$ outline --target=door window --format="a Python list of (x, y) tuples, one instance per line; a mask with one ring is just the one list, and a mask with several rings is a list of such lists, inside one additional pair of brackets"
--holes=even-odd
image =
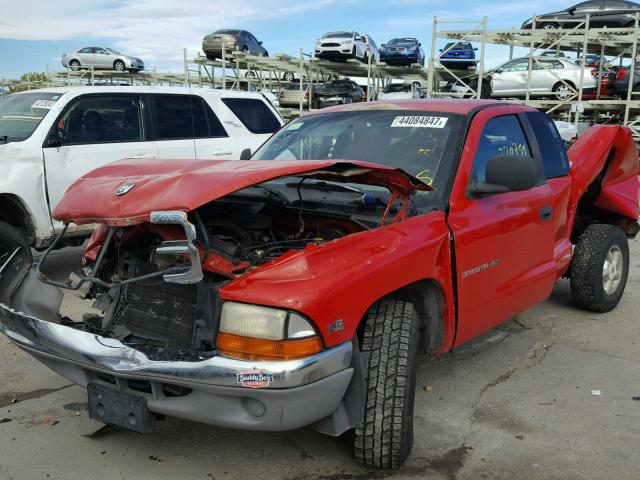
[(94, 49), (90, 47), (88, 47), (80, 50), (79, 53), (84, 53), (86, 54), (93, 53)]
[(144, 140), (144, 133), (140, 99), (136, 97), (86, 97), (78, 100), (61, 116), (56, 126), (58, 135), (63, 145), (132, 142)]
[(96, 54), (104, 55), (108, 55), (108, 53), (105, 49), (101, 48), (96, 48), (95, 51)]
[(476, 181), (481, 183), (486, 181), (486, 169), (488, 162), (492, 157), (502, 155), (531, 156), (531, 151), (519, 121), (515, 115), (506, 115), (493, 118), (487, 121), (482, 132), (474, 161), (474, 169)]
[(541, 155), (546, 179), (563, 176), (567, 174), (569, 170), (569, 162), (564, 144), (553, 121), (544, 113), (540, 112), (526, 112), (526, 116), (534, 132)]
[(201, 97), (189, 95), (153, 95), (155, 130), (154, 139), (159, 140), (174, 140), (200, 138), (223, 137), (228, 136), (221, 123)]
[(594, 11), (598, 10), (602, 8), (602, 3), (599, 1), (587, 1), (589, 2), (584, 2), (577, 5), (574, 8), (576, 12), (585, 12)]
[(265, 103), (261, 100), (257, 99), (241, 98), (223, 98), (222, 101), (252, 134), (268, 134), (273, 133), (279, 129), (281, 125), (278, 119)]
[(519, 59), (508, 63), (502, 67), (502, 72), (509, 72), (528, 71), (528, 59)]

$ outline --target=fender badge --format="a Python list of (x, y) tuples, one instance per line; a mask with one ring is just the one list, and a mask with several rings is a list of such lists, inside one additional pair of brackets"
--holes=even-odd
[(125, 183), (118, 187), (115, 191), (115, 195), (117, 196), (121, 196), (125, 194), (134, 188), (135, 184), (136, 183)]
[(269, 386), (273, 379), (273, 374), (266, 374), (256, 370), (257, 371), (248, 371), (236, 374), (236, 382), (241, 385), (245, 387), (252, 388), (263, 388)]

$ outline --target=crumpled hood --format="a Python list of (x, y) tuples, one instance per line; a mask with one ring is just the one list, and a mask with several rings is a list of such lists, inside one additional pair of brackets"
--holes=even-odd
[(314, 178), (342, 182), (352, 182), (382, 186), (402, 195), (411, 195), (417, 190), (431, 190), (426, 184), (400, 169), (366, 162), (333, 160), (267, 161), (211, 160), (207, 161), (189, 160), (173, 160), (125, 159), (94, 170), (83, 176), (71, 185), (53, 213), (54, 218), (66, 223), (71, 222), (78, 224), (100, 222), (115, 225), (130, 225), (148, 220), (150, 212), (174, 210), (189, 211), (229, 194), (263, 182), (289, 176), (309, 176)]

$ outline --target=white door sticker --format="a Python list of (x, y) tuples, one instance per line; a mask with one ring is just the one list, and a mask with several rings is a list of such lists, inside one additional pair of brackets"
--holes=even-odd
[(434, 128), (444, 128), (448, 119), (445, 117), (417, 116), (396, 116), (391, 125), (392, 128), (401, 127), (411, 127)]

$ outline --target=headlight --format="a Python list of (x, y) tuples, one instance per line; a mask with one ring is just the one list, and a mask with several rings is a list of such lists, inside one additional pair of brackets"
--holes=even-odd
[(302, 357), (317, 353), (322, 350), (322, 343), (311, 324), (300, 314), (286, 310), (236, 302), (225, 302), (222, 307), (219, 332), (216, 344), (219, 349), (233, 356), (247, 357), (251, 358), (262, 357), (284, 359)]
[(344, 40), (339, 43), (343, 44), (348, 44), (352, 43), (352, 40)]

